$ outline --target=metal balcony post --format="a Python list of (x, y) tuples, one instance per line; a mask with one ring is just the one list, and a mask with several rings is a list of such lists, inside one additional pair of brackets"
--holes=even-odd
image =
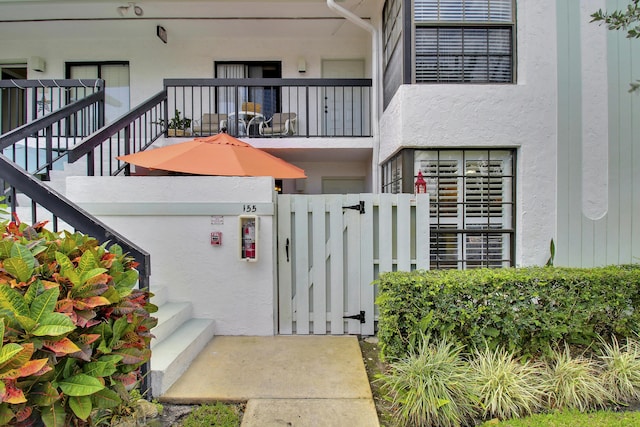
[[(45, 178), (48, 182), (50, 179), (50, 171), (54, 168), (52, 167), (53, 161), (53, 142), (52, 144), (53, 136), (52, 125), (48, 125), (45, 130), (46, 146), (46, 174)], [(36, 165), (36, 168), (40, 166)]]

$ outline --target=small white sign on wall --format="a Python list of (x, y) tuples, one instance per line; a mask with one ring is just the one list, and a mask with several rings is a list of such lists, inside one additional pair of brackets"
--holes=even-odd
[(211, 224), (214, 225), (224, 225), (224, 216), (211, 216)]

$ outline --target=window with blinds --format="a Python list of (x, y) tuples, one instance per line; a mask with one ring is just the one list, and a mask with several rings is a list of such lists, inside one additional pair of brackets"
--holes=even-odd
[(414, 0), (415, 38), (415, 77), (417, 83), (512, 83), (514, 79), (514, 0)]
[(430, 201), (431, 245), (431, 269), (460, 269), (486, 267), (505, 267), (513, 265), (514, 203), (513, 193), (515, 188), (514, 153), (510, 150), (416, 150), (414, 154), (415, 178), (420, 170), (427, 183), (427, 191), (431, 196)]

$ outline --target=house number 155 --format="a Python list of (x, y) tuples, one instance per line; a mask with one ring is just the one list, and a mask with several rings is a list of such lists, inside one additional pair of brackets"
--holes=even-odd
[(255, 213), (257, 210), (257, 206), (254, 204), (245, 204), (247, 205), (243, 205), (243, 212), (248, 213)]

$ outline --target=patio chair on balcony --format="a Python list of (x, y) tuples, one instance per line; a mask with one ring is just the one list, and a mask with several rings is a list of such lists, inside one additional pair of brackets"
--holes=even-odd
[(194, 121), (193, 130), (194, 134), (199, 135), (209, 135), (219, 133), (221, 129), (227, 126), (228, 114), (205, 113), (207, 114), (203, 114), (201, 120)]
[(297, 117), (296, 113), (290, 112), (288, 113), (276, 113), (268, 120), (260, 123), (259, 130), (260, 135), (267, 136), (288, 136), (296, 134), (296, 123)]

